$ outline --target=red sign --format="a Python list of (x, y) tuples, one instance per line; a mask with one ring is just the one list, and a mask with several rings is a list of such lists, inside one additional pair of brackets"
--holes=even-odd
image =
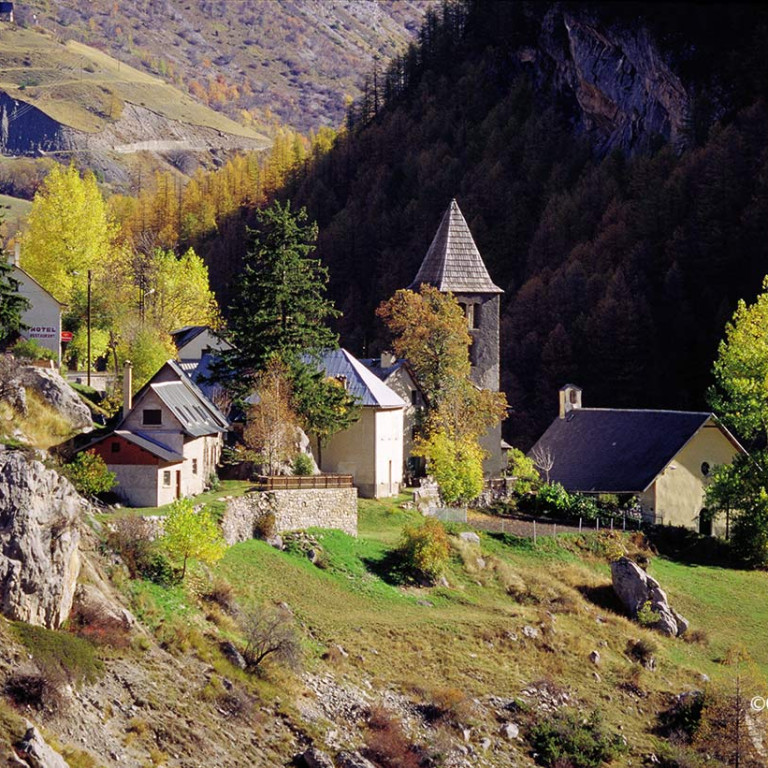
[(73, 333), (68, 331), (62, 331), (61, 334), (61, 341), (64, 342), (71, 342), (73, 337)]

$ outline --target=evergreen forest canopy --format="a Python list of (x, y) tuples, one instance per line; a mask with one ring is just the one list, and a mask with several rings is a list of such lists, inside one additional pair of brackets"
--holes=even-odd
[[(385, 73), (373, 72), (362, 100), (350, 109), (348, 127), (329, 152), (295, 174), (280, 194), (306, 207), (320, 226), (319, 252), (331, 275), (331, 292), (344, 315), (339, 324), (342, 344), (354, 352), (372, 354), (389, 343), (374, 315), (377, 304), (411, 282), (450, 198), (456, 195), (495, 282), (505, 289), (502, 311), (503, 386), (513, 410), (507, 436), (525, 446), (537, 437), (556, 411), (558, 388), (568, 380), (584, 387), (586, 406), (703, 409), (719, 340), (739, 298), (753, 299), (768, 268), (768, 112), (764, 101), (768, 67), (766, 13), (756, 6), (697, 6), (693, 25), (689, 5), (647, 5), (515, 3), (467, 2), (447, 4), (441, 14), (429, 14), (418, 42)], [(563, 7), (617, 40), (641, 39), (644, 29), (683, 83), (689, 100), (684, 141), (674, 145), (658, 136), (600, 156), (579, 128), (577, 100), (556, 82), (541, 55), (532, 63), (518, 53), (562, 33)]]

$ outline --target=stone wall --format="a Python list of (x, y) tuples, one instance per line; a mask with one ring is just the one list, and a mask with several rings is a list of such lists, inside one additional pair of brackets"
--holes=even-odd
[(254, 523), (262, 516), (271, 513), (275, 515), (275, 532), (279, 533), (312, 527), (338, 529), (353, 536), (357, 536), (357, 490), (353, 488), (338, 489), (286, 490), (255, 492), (229, 500), (222, 521), (222, 528), (226, 541), (230, 545), (253, 538)]

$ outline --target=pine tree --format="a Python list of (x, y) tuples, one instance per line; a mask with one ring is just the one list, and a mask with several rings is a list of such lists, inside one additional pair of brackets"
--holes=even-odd
[(29, 301), (18, 293), (19, 282), (11, 276), (12, 266), (5, 260), (5, 256), (0, 249), (0, 346), (6, 345), (15, 338), (24, 327), (22, 320), (22, 314), (29, 305)]

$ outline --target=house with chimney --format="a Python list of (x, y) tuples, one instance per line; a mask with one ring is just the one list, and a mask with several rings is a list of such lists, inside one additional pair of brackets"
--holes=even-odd
[(92, 450), (102, 457), (110, 471), (115, 473), (117, 480), (116, 492), (127, 505), (137, 507), (153, 507), (165, 505), (179, 498), (197, 495), (205, 489), (219, 462), (224, 436), (229, 427), (227, 419), (184, 372), (176, 361), (170, 360), (132, 397), (131, 364), (126, 362), (124, 372), (123, 415), (116, 429), (84, 446), (81, 450)]
[[(417, 291), (423, 283), (433, 286), (442, 292), (452, 293), (464, 311), (472, 341), (469, 351), (471, 366), (470, 379), (478, 388), (500, 392), (500, 296), (505, 292), (492, 281), (465, 219), (454, 198), (445, 212), (425, 257), (409, 289)], [(502, 446), (501, 427), (500, 423), (481, 438), (480, 443), (487, 455), (484, 464), (485, 476), (500, 477), (506, 466), (506, 454)]]
[(745, 450), (713, 413), (634, 409), (586, 408), (582, 406), (582, 389), (569, 383), (559, 391), (559, 414), (528, 454), (552, 483), (560, 483), (570, 492), (637, 496), (644, 519), (652, 523), (686, 527), (707, 535), (727, 535), (727, 520), (714, 520), (704, 505), (705, 490), (713, 469), (717, 466), (730, 463)]
[(315, 363), (327, 377), (336, 381), (354, 397), (361, 407), (360, 419), (348, 428), (331, 436), (320, 445), (313, 439), (312, 444), (313, 453), (322, 472), (334, 474), (351, 475), (360, 495), (369, 498), (391, 497), (399, 494), (403, 478), (403, 447), (405, 400), (348, 351), (341, 349), (326, 351)]

